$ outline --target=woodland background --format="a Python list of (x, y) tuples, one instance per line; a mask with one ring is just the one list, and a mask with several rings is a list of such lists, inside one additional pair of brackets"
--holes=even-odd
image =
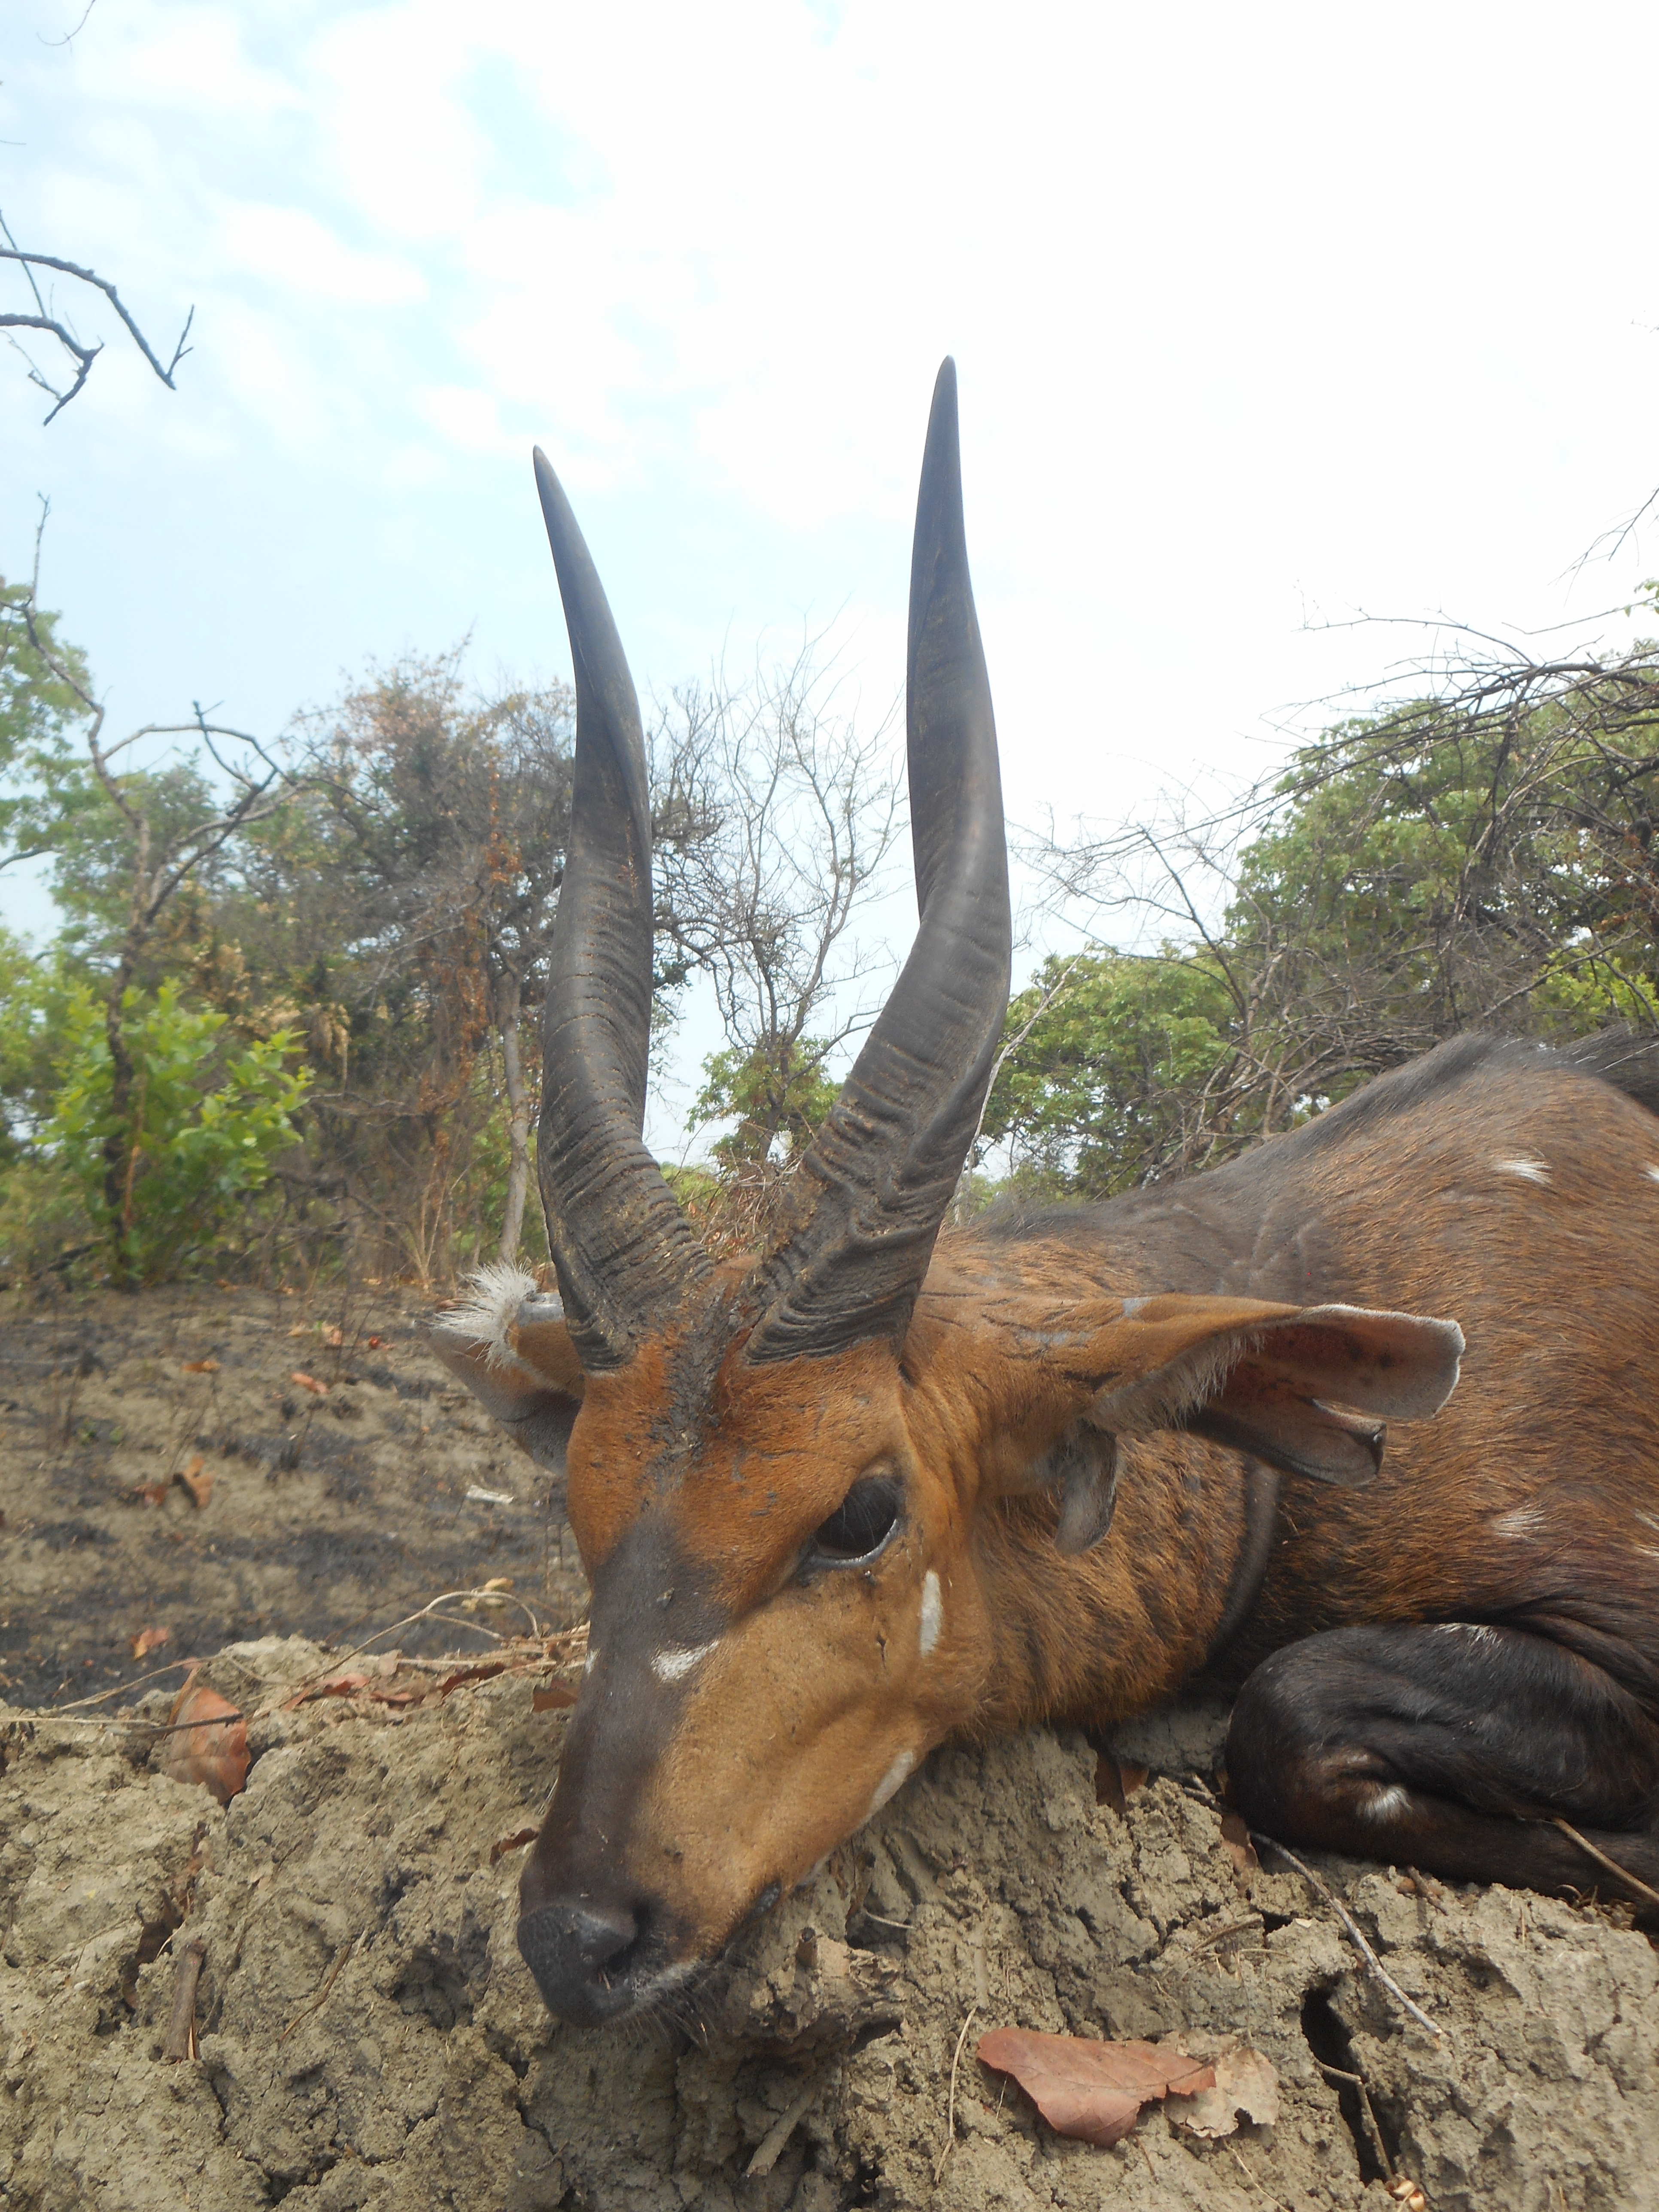
[[(272, 743), (216, 725), (199, 708), (176, 728), (112, 733), (69, 623), (16, 583), (0, 591), (0, 861), (46, 859), (62, 926), (46, 945), (0, 934), (0, 1273), (130, 1285), (199, 1273), (269, 1281), (339, 1275), (443, 1284), (483, 1257), (547, 1257), (532, 1182), (541, 981), (568, 832), (574, 703), (566, 688), (474, 684), (462, 648), (374, 667)], [(1204, 1165), (1298, 1121), (1371, 1076), (1470, 1025), (1552, 1039), (1619, 1022), (1659, 1028), (1659, 647), (1551, 661), (1441, 632), (1431, 655), (1228, 804), (1096, 836), (1028, 838), (1019, 851), (1035, 921), (1070, 926), (1078, 949), (1048, 956), (1016, 1000), (957, 1218), (1003, 1194), (1097, 1197)], [(650, 732), (657, 863), (656, 1007), (664, 1042), (695, 978), (712, 981), (725, 1041), (706, 1060), (676, 1186), (717, 1243), (754, 1237), (824, 1112), (892, 969), (869, 965), (869, 909), (908, 860), (891, 729), (860, 730), (809, 640), (793, 662), (684, 687), (654, 713)]]

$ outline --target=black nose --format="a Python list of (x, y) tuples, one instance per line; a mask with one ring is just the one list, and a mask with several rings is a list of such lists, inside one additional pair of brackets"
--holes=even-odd
[(518, 1923), (517, 1942), (550, 2011), (573, 2024), (591, 2027), (629, 2010), (637, 1999), (627, 1967), (641, 1933), (641, 1917), (625, 1907), (591, 1905), (555, 1899), (526, 1914)]

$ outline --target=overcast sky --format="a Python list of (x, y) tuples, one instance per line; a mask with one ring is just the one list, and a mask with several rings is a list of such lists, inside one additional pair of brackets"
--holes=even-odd
[(218, 702), (224, 719), (271, 732), (367, 660), (471, 639), (478, 672), (558, 672), (568, 665), (527, 459), (539, 440), (565, 477), (645, 693), (826, 621), (872, 719), (899, 687), (911, 506), (932, 377), (947, 349), (959, 361), (969, 536), (1013, 814), (1121, 819), (1171, 784), (1265, 769), (1284, 707), (1377, 675), (1402, 644), (1376, 629), (1310, 629), (1364, 611), (1542, 626), (1621, 601), (1659, 564), (1659, 534), (1575, 575), (1574, 557), (1659, 483), (1659, 304), (1650, 121), (1659, 19), (1653, 5), (1277, 6), (666, 5), (208, 4), (102, 0), (67, 46), (83, 0), (9, 0), (0, 36), (0, 206), (19, 241), (110, 274), (158, 348), (196, 304), (195, 347), (170, 394), (76, 287), (56, 296), (108, 345), (81, 398), (50, 428), (15, 357), (0, 356), (0, 569), (26, 568), (37, 491), (51, 495), (44, 594), (88, 651), (120, 724)]

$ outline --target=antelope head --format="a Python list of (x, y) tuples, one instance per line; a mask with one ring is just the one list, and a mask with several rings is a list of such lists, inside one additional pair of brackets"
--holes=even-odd
[(1255, 1421), (1341, 1480), (1375, 1465), (1375, 1432), (1314, 1402), (1325, 1395), (1379, 1413), (1424, 1412), (1446, 1391), (1449, 1338), (1408, 1319), (1197, 1297), (1131, 1299), (1000, 1273), (994, 1252), (934, 1260), (935, 1241), (976, 1128), (1006, 1010), (1012, 928), (995, 731), (963, 541), (954, 365), (945, 362), (933, 394), (915, 528), (908, 648), (908, 751), (920, 929), (900, 978), (795, 1178), (787, 1227), (757, 1264), (713, 1266), (644, 1146), (653, 918), (647, 774), (636, 698), (605, 595), (561, 487), (539, 451), (534, 465), (571, 641), (578, 705), (573, 826), (547, 980), (538, 1174), (561, 1296), (502, 1278), (501, 1299), (444, 1317), (439, 1350), (543, 1462), (565, 1470), (568, 1514), (592, 1588), (590, 1656), (550, 1811), (522, 1875), (520, 1946), (553, 2011), (583, 2024), (621, 2016), (672, 1990), (882, 1805), (928, 1749), (983, 1708), (994, 1647), (975, 1523), (1011, 1492), (1058, 1486), (1060, 1546), (1079, 1552), (1101, 1537), (1110, 1513), (1110, 1435), (1162, 1425)]

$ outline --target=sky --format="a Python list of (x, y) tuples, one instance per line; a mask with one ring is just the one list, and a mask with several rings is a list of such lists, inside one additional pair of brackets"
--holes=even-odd
[[(850, 702), (875, 724), (900, 690), (911, 511), (928, 399), (940, 356), (958, 360), (969, 541), (1014, 822), (1122, 823), (1173, 791), (1255, 780), (1279, 757), (1295, 714), (1422, 650), (1415, 633), (1356, 618), (1438, 617), (1534, 632), (1621, 605), (1659, 565), (1659, 525), (1608, 560), (1577, 561), (1659, 483), (1659, 288), (1650, 151), (1659, 13), (1650, 5), (1004, 6), (720, 0), (699, 7), (504, 1), (473, 17), (452, 4), (131, 1), (10, 2), (0, 21), (0, 208), (18, 241), (111, 276), (158, 351), (195, 307), (191, 351), (168, 392), (83, 289), (58, 280), (56, 301), (107, 346), (81, 397), (51, 425), (18, 358), (0, 353), (0, 572), (27, 570), (40, 494), (50, 497), (42, 592), (88, 653), (120, 728), (216, 704), (222, 720), (271, 735), (367, 664), (470, 640), (478, 676), (559, 674), (568, 662), (528, 463), (538, 441), (561, 472), (601, 571), (643, 696), (827, 628)], [(0, 912), (37, 932), (51, 920), (38, 884), (0, 876)], [(875, 917), (901, 956), (907, 910), (896, 896)]]

